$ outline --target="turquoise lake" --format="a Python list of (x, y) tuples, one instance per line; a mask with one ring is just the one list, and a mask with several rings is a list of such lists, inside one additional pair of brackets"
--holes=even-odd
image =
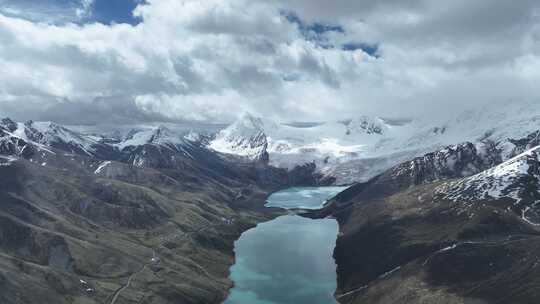
[[(330, 304), (337, 303), (332, 296), (337, 286), (336, 277), (336, 265), (332, 256), (338, 232), (338, 223), (332, 219), (313, 220), (294, 215), (286, 215), (269, 222), (261, 224), (243, 234), (239, 240), (235, 243), (236, 263), (231, 269), (231, 278), (235, 282), (235, 286), (225, 304)], [(267, 207), (318, 209), (323, 205), (325, 201), (345, 189), (341, 187), (323, 187), (319, 188), (293, 188), (275, 193), (269, 197)]]

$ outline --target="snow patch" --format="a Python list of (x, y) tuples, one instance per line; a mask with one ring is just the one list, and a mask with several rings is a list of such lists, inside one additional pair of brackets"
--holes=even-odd
[(538, 160), (537, 152), (540, 151), (540, 146), (523, 153), (499, 165), (471, 177), (467, 178), (452, 185), (446, 197), (447, 198), (454, 201), (473, 201), (489, 199), (499, 199), (503, 197), (507, 197), (519, 202), (520, 198), (519, 192), (523, 187), (515, 186), (522, 177), (528, 176), (530, 167), (529, 160), (532, 158)]
[(98, 174), (102, 173), (103, 170), (113, 162), (109, 161), (104, 161), (106, 162), (102, 162), (94, 172), (94, 174)]

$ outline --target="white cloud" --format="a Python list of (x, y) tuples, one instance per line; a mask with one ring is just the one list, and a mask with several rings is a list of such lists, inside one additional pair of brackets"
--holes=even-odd
[[(130, 111), (121, 114), (142, 119), (166, 119), (229, 120), (246, 110), (261, 115), (287, 120), (313, 120), (340, 119), (363, 114), (402, 116), (436, 112), (440, 108), (457, 109), (474, 104), (505, 99), (534, 100), (540, 97), (532, 84), (540, 81), (537, 67), (540, 60), (540, 20), (536, 0), (510, 4), (489, 0), (473, 3), (463, 0), (442, 3), (430, 1), (346, 1), (298, 0), (282, 1), (214, 0), (151, 0), (138, 6), (134, 13), (144, 21), (136, 26), (124, 24), (55, 25), (24, 20), (0, 10), (0, 111), (19, 116), (40, 116), (36, 103), (59, 112), (58, 119), (62, 119), (62, 111), (73, 114), (78, 104), (88, 112), (94, 99), (101, 108), (95, 111), (102, 116), (105, 102), (128, 106)], [(287, 21), (282, 12), (294, 12), (307, 24), (315, 22), (341, 25), (344, 31), (320, 34), (333, 48), (325, 48), (313, 41), (308, 41), (298, 25)], [(362, 50), (346, 51), (339, 46), (346, 43), (362, 43), (379, 46), (380, 58), (372, 57)], [(89, 14), (92, 0), (83, 0), (80, 14)], [(44, 110), (42, 116), (51, 118), (51, 112)]]
[(84, 19), (90, 17), (92, 14), (92, 7), (94, 3), (94, 0), (80, 0), (80, 2), (81, 6), (75, 9), (75, 13), (78, 19)]

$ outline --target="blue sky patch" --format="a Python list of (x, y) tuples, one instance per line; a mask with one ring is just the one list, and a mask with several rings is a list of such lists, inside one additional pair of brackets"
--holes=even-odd
[(329, 33), (336, 33), (345, 34), (345, 29), (341, 25), (335, 24), (331, 24), (320, 22), (307, 23), (299, 17), (296, 13), (287, 11), (282, 11), (281, 14), (291, 23), (296, 25), (306, 40), (311, 41), (317, 44), (322, 47), (326, 48), (330, 48), (335, 47), (330, 44), (326, 35)]
[(134, 25), (140, 23), (142, 20), (133, 16), (133, 11), (139, 3), (144, 1), (132, 0), (95, 0), (92, 7), (92, 13), (90, 17), (90, 21), (98, 22), (106, 24), (117, 23), (126, 23)]
[(83, 0), (50, 0), (46, 1), (30, 0), (0, 0), (0, 13), (8, 16), (26, 19), (36, 22), (44, 22), (56, 24), (62, 24), (70, 22), (81, 24), (88, 23), (97, 22), (105, 24), (120, 23), (126, 23), (134, 25), (143, 21), (133, 16), (133, 11), (138, 4), (146, 2), (143, 0), (94, 0), (86, 10), (84, 10)]
[(351, 42), (353, 43), (347, 43), (342, 45), (342, 50), (347, 51), (353, 51), (361, 49), (363, 51), (369, 55), (373, 57), (378, 58), (380, 57), (379, 48), (380, 47), (376, 44), (361, 43), (357, 43)]

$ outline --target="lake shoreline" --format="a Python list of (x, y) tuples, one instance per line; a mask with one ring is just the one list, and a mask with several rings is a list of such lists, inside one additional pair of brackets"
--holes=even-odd
[[(265, 205), (269, 209), (281, 210), (285, 213), (269, 221), (264, 221), (245, 231), (234, 244), (234, 263), (230, 270), (230, 278), (234, 283), (224, 304), (254, 304), (283, 303), (295, 298), (295, 303), (322, 303), (337, 302), (334, 296), (337, 285), (336, 265), (333, 255), (339, 231), (338, 223), (333, 219), (324, 219), (314, 220), (301, 214), (311, 209), (294, 207), (300, 206), (318, 210), (323, 207), (327, 200), (343, 190), (343, 187), (311, 187), (307, 188), (292, 188), (274, 193), (269, 196)], [(283, 291), (273, 293), (272, 289)], [(278, 279), (273, 279), (271, 275), (276, 275)], [(288, 293), (290, 298), (285, 300)]]

